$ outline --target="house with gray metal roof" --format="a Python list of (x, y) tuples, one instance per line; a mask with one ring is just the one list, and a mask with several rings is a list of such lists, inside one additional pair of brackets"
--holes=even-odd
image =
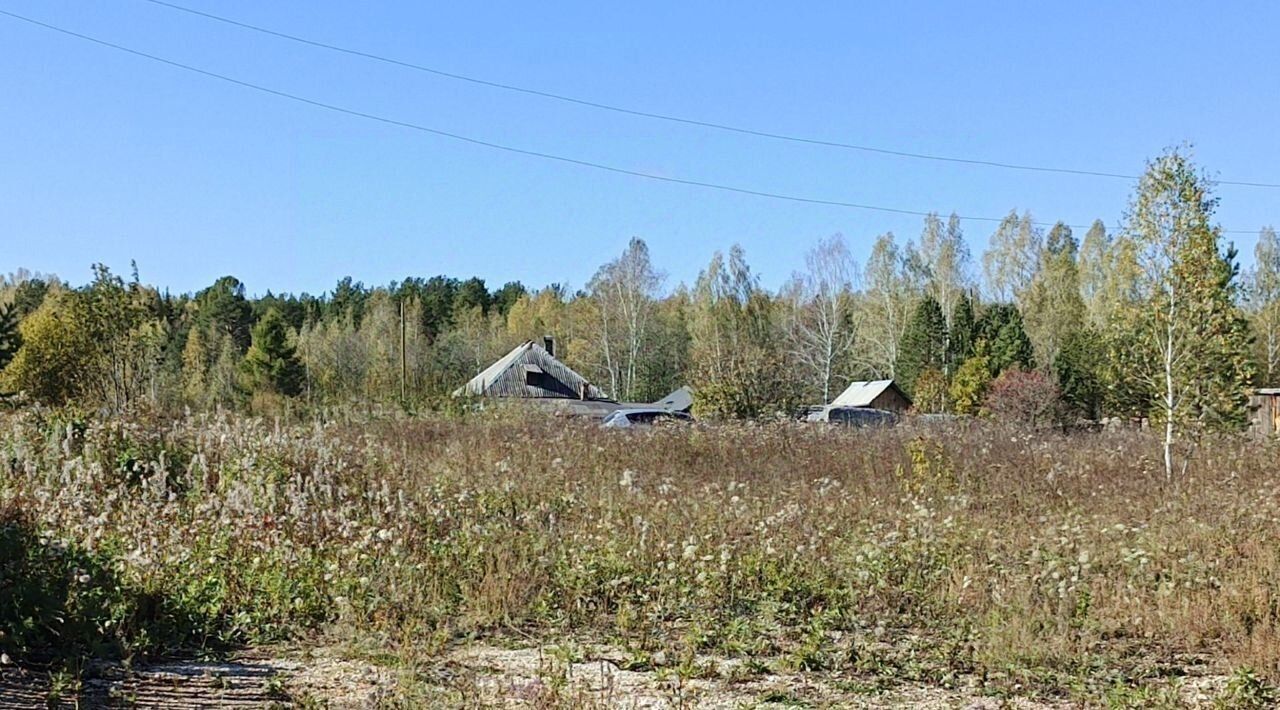
[(891, 380), (879, 380), (877, 381), (858, 381), (850, 383), (848, 387), (830, 403), (827, 407), (853, 407), (881, 409), (898, 413), (904, 413), (912, 407), (912, 400)]

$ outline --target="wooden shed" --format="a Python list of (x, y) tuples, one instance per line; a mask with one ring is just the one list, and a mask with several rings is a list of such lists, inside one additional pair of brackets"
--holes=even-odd
[(907, 412), (912, 407), (912, 400), (891, 380), (880, 380), (876, 381), (857, 381), (852, 383), (830, 403), (829, 407), (856, 407), (881, 409), (901, 414)]
[[(454, 397), (464, 396), (533, 399), (546, 399), (597, 400), (608, 401), (608, 397), (599, 389), (559, 360), (545, 346), (527, 340), (453, 392)], [(554, 342), (548, 339), (548, 345)]]
[(1275, 435), (1280, 434), (1280, 388), (1266, 388), (1256, 390), (1251, 397), (1250, 403), (1252, 411), (1252, 428), (1257, 432), (1264, 435)]

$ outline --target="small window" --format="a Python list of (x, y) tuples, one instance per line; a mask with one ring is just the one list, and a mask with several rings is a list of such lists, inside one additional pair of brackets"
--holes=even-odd
[(536, 387), (541, 386), (545, 381), (545, 373), (541, 367), (535, 364), (525, 364), (523, 367), (525, 374), (526, 385)]

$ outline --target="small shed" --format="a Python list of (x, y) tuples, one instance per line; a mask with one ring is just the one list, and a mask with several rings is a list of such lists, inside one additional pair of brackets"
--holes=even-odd
[(608, 397), (599, 389), (559, 360), (545, 346), (527, 340), (453, 392), (454, 397), (466, 396), (533, 399), (565, 399), (585, 401), (608, 401)]
[(1250, 404), (1252, 411), (1252, 428), (1257, 432), (1264, 435), (1273, 435), (1280, 434), (1280, 388), (1263, 388), (1255, 391), (1251, 398)]
[(901, 414), (907, 412), (912, 406), (911, 399), (891, 380), (878, 380), (876, 381), (858, 381), (850, 383), (848, 387), (830, 403), (829, 407), (856, 407), (881, 409)]

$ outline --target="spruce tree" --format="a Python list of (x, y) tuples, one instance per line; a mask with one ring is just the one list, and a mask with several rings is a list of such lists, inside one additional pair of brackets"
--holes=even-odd
[(252, 330), (252, 344), (244, 359), (244, 366), (251, 385), (255, 390), (268, 391), (287, 396), (295, 396), (302, 391), (305, 373), (294, 346), (289, 342), (287, 324), (277, 309), (270, 309)]
[(1052, 365), (1063, 399), (1080, 416), (1093, 421), (1100, 417), (1104, 397), (1106, 393), (1103, 372), (1105, 353), (1102, 336), (1090, 327), (1070, 333), (1064, 340), (1061, 348)]
[(908, 323), (902, 338), (894, 373), (897, 385), (909, 394), (913, 392), (916, 380), (925, 371), (931, 369), (941, 370), (945, 364), (947, 332), (944, 314), (937, 300), (927, 295), (919, 302)]
[(976, 317), (971, 297), (966, 293), (960, 296), (953, 314), (949, 333), (947, 358), (949, 367), (949, 372), (953, 373), (962, 363), (973, 355), (978, 334)]
[(978, 354), (986, 356), (993, 378), (1008, 369), (1015, 368), (1029, 370), (1035, 367), (1033, 347), (1025, 331), (1021, 315), (1017, 307), (1011, 304), (994, 304), (985, 310), (978, 326), (980, 342), (976, 350)]

